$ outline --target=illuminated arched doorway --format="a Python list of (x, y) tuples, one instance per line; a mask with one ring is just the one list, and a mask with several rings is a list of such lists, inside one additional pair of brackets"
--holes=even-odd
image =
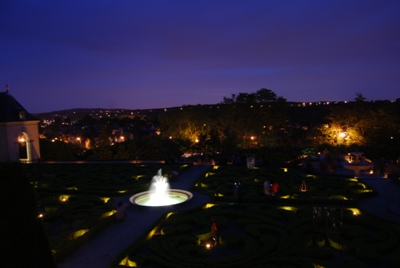
[(18, 154), (20, 162), (25, 163), (30, 163), (32, 162), (31, 147), (31, 140), (29, 139), (29, 135), (25, 132), (21, 132), (19, 136), (18, 135), (18, 140), (17, 144), (18, 148)]
[(0, 162), (15, 162), (17, 161), (25, 163), (31, 163), (40, 161), (40, 150), (38, 125), (40, 121), (25, 110), (22, 106), (9, 92), (8, 86), (6, 86), (6, 92), (0, 92)]

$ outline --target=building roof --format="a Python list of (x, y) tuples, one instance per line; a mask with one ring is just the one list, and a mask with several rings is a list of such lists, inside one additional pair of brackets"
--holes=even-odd
[(12, 122), (25, 121), (38, 120), (38, 119), (31, 115), (13, 96), (8, 93), (8, 86), (6, 92), (0, 92), (0, 123), (5, 122)]

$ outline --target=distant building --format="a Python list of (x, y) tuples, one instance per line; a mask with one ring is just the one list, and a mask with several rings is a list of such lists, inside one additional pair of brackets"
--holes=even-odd
[(30, 163), (39, 161), (40, 157), (40, 150), (38, 125), (40, 121), (25, 110), (19, 102), (14, 97), (9, 94), (9, 88), (7, 84), (6, 88), (6, 92), (0, 92), (0, 162), (13, 162), (17, 161), (25, 163)]

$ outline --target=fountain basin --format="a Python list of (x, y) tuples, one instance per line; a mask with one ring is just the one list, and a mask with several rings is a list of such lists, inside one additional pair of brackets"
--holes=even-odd
[(343, 167), (350, 170), (354, 171), (355, 178), (360, 176), (360, 171), (367, 170), (372, 168), (372, 164), (355, 165), (349, 164), (344, 164)]
[(164, 195), (156, 200), (152, 200), (151, 196), (153, 192), (151, 191), (147, 191), (141, 192), (130, 197), (130, 202), (135, 205), (143, 206), (148, 207), (154, 207), (167, 206), (179, 204), (189, 201), (193, 197), (192, 193), (184, 190), (176, 189), (170, 189), (169, 192)]
[(350, 170), (354, 171), (355, 177), (359, 177), (360, 175), (360, 171), (367, 170), (372, 168), (372, 162), (364, 157), (363, 158), (363, 154), (364, 153), (356, 151), (358, 152), (352, 152), (348, 154), (349, 158), (346, 164), (343, 164), (343, 167)]

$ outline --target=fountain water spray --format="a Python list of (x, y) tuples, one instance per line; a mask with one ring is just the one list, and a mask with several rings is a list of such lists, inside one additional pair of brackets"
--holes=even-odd
[(162, 204), (168, 201), (170, 188), (169, 183), (166, 177), (163, 177), (161, 173), (161, 169), (160, 169), (157, 174), (157, 175), (152, 178), (149, 195), (149, 200), (147, 205), (152, 205), (150, 206)]
[(162, 175), (161, 169), (159, 169), (157, 175), (152, 178), (152, 179), (149, 191), (139, 193), (134, 195), (130, 198), (130, 202), (137, 205), (144, 206), (154, 207), (163, 206), (173, 205), (177, 204), (182, 203), (191, 199), (193, 195), (189, 192), (183, 190), (175, 189), (171, 189), (167, 178)]

